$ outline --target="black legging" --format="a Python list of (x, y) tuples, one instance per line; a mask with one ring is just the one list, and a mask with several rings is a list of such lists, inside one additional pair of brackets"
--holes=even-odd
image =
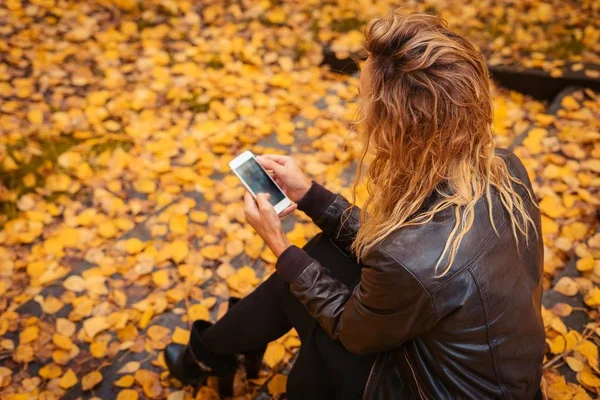
[[(233, 354), (246, 352), (260, 347), (284, 335), (292, 328), (296, 328), (302, 344), (299, 350), (299, 355), (288, 378), (288, 396), (289, 400), (304, 399), (358, 399), (362, 396), (375, 355), (355, 355), (346, 350), (341, 343), (330, 338), (327, 334), (309, 314), (304, 307), (291, 293), (288, 285), (275, 273), (259, 286), (250, 294), (237, 303), (226, 315), (213, 326), (202, 333), (202, 338), (210, 350), (217, 354)], [(360, 280), (360, 268), (355, 259), (346, 256), (332, 244), (326, 236), (321, 234), (311, 240), (304, 248), (309, 254), (327, 268), (331, 274), (349, 287), (354, 288)]]

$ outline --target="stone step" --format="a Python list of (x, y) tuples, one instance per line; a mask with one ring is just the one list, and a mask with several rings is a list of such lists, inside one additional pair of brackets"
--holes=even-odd
[[(550, 100), (557, 97), (564, 89), (575, 86), (586, 87), (595, 90), (600, 90), (600, 79), (591, 77), (585, 74), (585, 70), (600, 71), (600, 65), (591, 64), (578, 71), (574, 71), (567, 66), (561, 76), (555, 77), (548, 71), (537, 69), (526, 69), (515, 66), (493, 65), (487, 65), (492, 77), (499, 85), (508, 89), (517, 91), (539, 100)], [(323, 46), (323, 64), (330, 67), (332, 71), (351, 75), (360, 69), (354, 60), (359, 56), (353, 56), (339, 59), (329, 46)]]

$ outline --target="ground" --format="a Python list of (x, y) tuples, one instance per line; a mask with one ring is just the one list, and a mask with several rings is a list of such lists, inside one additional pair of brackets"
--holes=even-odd
[[(0, 395), (2, 399), (104, 398), (218, 398), (215, 381), (195, 394), (192, 388), (181, 388), (165, 371), (161, 351), (169, 342), (186, 343), (191, 320), (218, 319), (226, 310), (229, 296), (244, 296), (273, 272), (274, 257), (243, 219), (241, 203), (244, 188), (228, 169), (228, 162), (242, 151), (294, 154), (309, 176), (352, 199), (350, 184), (356, 151), (352, 122), (356, 119), (357, 76), (334, 74), (321, 64), (324, 47), (344, 58), (360, 44), (359, 30), (367, 19), (390, 8), (387, 1), (369, 7), (359, 2), (265, 2), (106, 1), (7, 1), (0, 5), (0, 224)], [(544, 367), (543, 391), (549, 399), (584, 399), (597, 397), (600, 380), (598, 365), (600, 282), (600, 239), (598, 217), (600, 178), (600, 95), (588, 89), (569, 88), (548, 104), (493, 86), (496, 144), (514, 150), (528, 168), (542, 212), (545, 249), (543, 314), (548, 346)], [(442, 10), (450, 23), (480, 45), (489, 62), (527, 68), (541, 68), (555, 75), (581, 68), (594, 79), (598, 53), (598, 2), (560, 2), (560, 9), (534, 1), (523, 7), (497, 1), (470, 1), (460, 11), (439, 1), (414, 3), (415, 9)], [(261, 378), (249, 383), (241, 370), (235, 385), (236, 398), (280, 397), (299, 340), (293, 331), (268, 347)], [(283, 223), (292, 242), (301, 246), (319, 230), (299, 212)], [(573, 40), (550, 40), (549, 31)], [(357, 203), (365, 199), (364, 189), (358, 188)]]

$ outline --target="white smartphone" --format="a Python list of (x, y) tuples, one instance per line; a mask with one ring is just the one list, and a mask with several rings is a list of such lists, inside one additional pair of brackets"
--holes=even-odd
[(291, 201), (271, 177), (264, 169), (256, 159), (253, 153), (249, 151), (245, 151), (229, 163), (230, 168), (238, 177), (254, 198), (258, 193), (269, 193), (270, 197), (269, 201), (274, 207), (277, 215), (291, 205)]

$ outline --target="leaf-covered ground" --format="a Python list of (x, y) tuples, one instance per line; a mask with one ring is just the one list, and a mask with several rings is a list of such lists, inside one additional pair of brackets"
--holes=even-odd
[[(168, 342), (186, 343), (189, 325), (195, 319), (216, 319), (226, 312), (229, 295), (244, 296), (273, 271), (274, 257), (243, 220), (241, 201), (244, 190), (226, 164), (242, 150), (295, 153), (308, 174), (331, 189), (350, 196), (348, 185), (355, 153), (350, 126), (356, 115), (357, 77), (332, 74), (321, 63), (323, 46), (332, 46), (338, 52), (349, 52), (361, 42), (356, 33), (366, 18), (389, 9), (388, 1), (371, 6), (362, 2), (158, 1), (110, 0), (90, 2), (42, 0), (22, 1), (7, 0), (0, 5), (0, 224), (0, 395), (1, 399), (116, 398), (192, 398), (193, 391), (168, 378), (160, 352)], [(598, 361), (600, 288), (600, 239), (598, 217), (600, 198), (600, 94), (585, 90), (569, 90), (549, 105), (494, 87), (495, 130), (499, 146), (513, 148), (528, 167), (543, 214), (543, 233), (546, 246), (544, 312), (548, 343), (543, 388), (549, 399), (584, 399), (597, 397), (600, 380)], [(596, 63), (598, 39), (597, 2), (558, 2), (550, 9), (542, 2), (519, 2), (471, 1), (454, 13), (446, 1), (410, 3), (417, 9), (444, 9), (443, 15), (481, 45), (492, 63), (501, 54), (524, 65), (533, 59)], [(278, 396), (285, 388), (285, 373), (299, 343), (293, 332), (268, 347), (261, 379), (249, 383), (239, 372), (235, 388), (237, 398)], [(319, 230), (300, 213), (284, 221), (291, 241), (301, 246)], [(550, 50), (565, 41), (553, 38), (557, 32), (581, 43), (563, 53)], [(197, 394), (197, 398), (218, 398), (214, 381)], [(492, 41), (482, 21), (501, 21)], [(524, 35), (510, 45), (503, 44), (517, 31)], [(579, 4), (584, 12), (569, 13)], [(587, 13), (593, 23), (582, 24)]]

